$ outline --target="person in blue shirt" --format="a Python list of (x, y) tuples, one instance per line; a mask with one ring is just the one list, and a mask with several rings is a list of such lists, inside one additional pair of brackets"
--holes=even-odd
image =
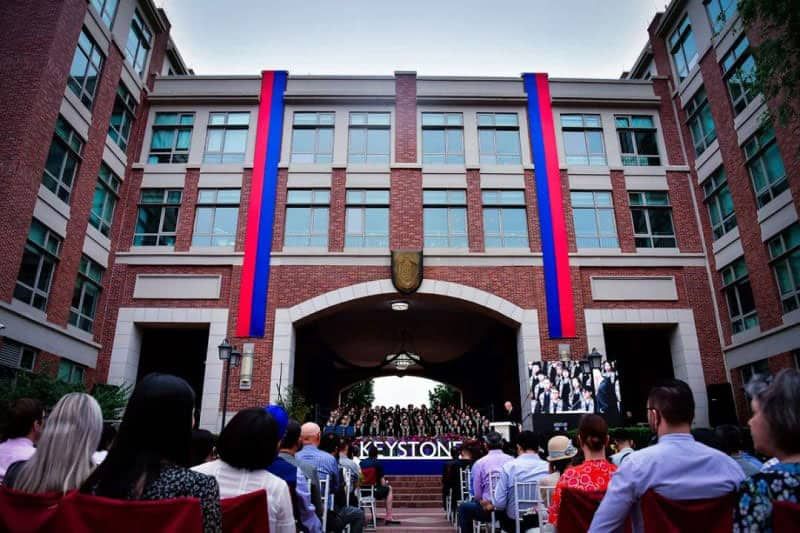
[(741, 431), (739, 427), (731, 424), (725, 424), (715, 428), (715, 434), (723, 452), (727, 454), (736, 461), (748, 477), (760, 472), (763, 467), (763, 463), (755, 457), (743, 451), (743, 441)]

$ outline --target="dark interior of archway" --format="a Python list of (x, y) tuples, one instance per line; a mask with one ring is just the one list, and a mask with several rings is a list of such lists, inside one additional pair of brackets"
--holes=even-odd
[(604, 333), (608, 359), (616, 362), (619, 378), (622, 412), (631, 411), (633, 422), (646, 422), (646, 401), (650, 388), (661, 380), (672, 378), (674, 374), (670, 348), (670, 338), (675, 326), (661, 325), (605, 325)]
[[(457, 299), (427, 295), (414, 295), (401, 299), (410, 303), (407, 311), (392, 311), (390, 303), (396, 299), (383, 296), (365, 298), (329, 309), (296, 326), (294, 384), (314, 404), (323, 410), (335, 406), (341, 389), (360, 380), (389, 375), (414, 375), (450, 384), (462, 390), (465, 404), (489, 410), (492, 405), (497, 412), (506, 398), (518, 403), (519, 393), (516, 340), (517, 325), (490, 310)], [(392, 366), (379, 367), (387, 354), (397, 352), (401, 346), (401, 332), (408, 332), (404, 348), (420, 355), (422, 362), (401, 373)], [(405, 404), (404, 398), (397, 398), (397, 404)]]

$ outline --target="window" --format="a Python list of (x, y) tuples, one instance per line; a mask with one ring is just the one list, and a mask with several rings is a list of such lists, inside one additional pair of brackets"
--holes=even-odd
[(240, 189), (199, 189), (192, 246), (235, 247), (240, 199)]
[(94, 319), (101, 290), (101, 284), (104, 271), (103, 266), (82, 255), (70, 309), (69, 320), (70, 324), (88, 332), (92, 332)]
[(187, 163), (190, 148), (194, 117), (194, 113), (156, 113), (153, 125), (150, 150), (147, 163)]
[(744, 110), (757, 94), (754, 87), (756, 67), (755, 62), (749, 47), (749, 42), (746, 37), (742, 37), (724, 57), (721, 62), (723, 74), (728, 89), (735, 115)]
[(756, 376), (766, 376), (771, 374), (767, 358), (765, 358), (739, 367), (741, 374), (743, 384), (746, 385), (750, 380)]
[(330, 190), (326, 189), (293, 189), (288, 191), (284, 240), (284, 247), (327, 247), (328, 241)]
[(686, 78), (688, 74), (697, 63), (698, 59), (698, 54), (696, 46), (688, 16), (684, 16), (677, 28), (669, 38), (669, 44), (670, 52), (680, 81)]
[(671, 208), (667, 191), (645, 191), (643, 192), (630, 192), (629, 196), (634, 228), (635, 243), (637, 248), (676, 248), (676, 243), (671, 214)]
[(737, 2), (734, 0), (704, 0), (705, 7), (709, 17), (713, 30), (715, 34), (720, 32), (731, 18), (736, 9)]
[(768, 242), (768, 247), (782, 302), (783, 310), (786, 313), (800, 308), (800, 223), (796, 222)]
[(110, 28), (112, 24), (117, 8), (118, 0), (91, 0), (91, 4), (97, 11), (101, 18)]
[(561, 126), (567, 165), (606, 165), (607, 161), (603, 138), (603, 133), (600, 115), (592, 114), (561, 114)]
[(716, 171), (709, 176), (703, 184), (704, 194), (704, 201), (707, 206), (711, 223), (714, 239), (718, 239), (728, 232), (735, 228), (737, 224), (732, 197), (728, 188), (726, 173), (723, 167), (719, 167)]
[(492, 165), (521, 164), (519, 129), (517, 113), (478, 113), (478, 125), (480, 160), (481, 165)]
[(115, 175), (105, 163), (101, 163), (89, 218), (89, 223), (100, 231), (104, 236), (109, 236), (113, 219), (114, 211), (118, 201), (120, 183), (120, 179)]
[(758, 320), (751, 288), (749, 281), (748, 272), (744, 259), (740, 257), (721, 271), (724, 292), (729, 310), (733, 333), (736, 334), (758, 325)]
[(291, 161), (295, 163), (331, 163), (333, 151), (334, 113), (330, 112), (295, 112), (293, 118), (293, 124), (291, 154)]
[(352, 164), (388, 164), (390, 156), (390, 113), (376, 113), (354, 112), (350, 114), (348, 162)]
[(144, 76), (148, 52), (151, 47), (152, 33), (145, 23), (140, 13), (137, 8), (134, 13), (127, 40), (125, 53), (128, 61), (140, 76)]
[(747, 141), (743, 147), (758, 206), (763, 207), (776, 196), (788, 188), (788, 183), (782, 158), (776, 144), (774, 131), (772, 127), (763, 128)]
[(244, 163), (249, 123), (249, 112), (212, 112), (209, 116), (209, 120), (204, 158), (204, 163)]
[(704, 88), (700, 88), (697, 92), (687, 104), (685, 110), (688, 116), (687, 123), (691, 133), (696, 155), (698, 156), (705, 151), (716, 138), (716, 134), (715, 125), (711, 113), (706, 92)]
[(37, 350), (31, 347), (14, 341), (4, 336), (0, 352), (0, 365), (14, 369), (19, 369), (29, 371), (34, 371)]
[(45, 310), (53, 274), (58, 258), (62, 240), (34, 218), (31, 224), (13, 297), (43, 311)]
[(115, 101), (110, 121), (108, 135), (122, 150), (126, 150), (128, 145), (136, 110), (137, 104), (132, 94), (121, 83), (117, 89)]
[(133, 245), (138, 246), (171, 246), (175, 245), (177, 223), (182, 193), (181, 189), (162, 189), (142, 189), (140, 193), (140, 200), (138, 209), (137, 222)]
[(382, 248), (389, 248), (389, 191), (373, 189), (348, 189), (346, 193), (346, 224), (345, 247)]
[(614, 117), (619, 138), (623, 166), (660, 166), (660, 160), (656, 137), (656, 131), (652, 116), (624, 115)]
[(70, 89), (83, 103), (86, 107), (91, 109), (96, 91), (98, 81), (103, 65), (104, 57), (97, 44), (83, 28), (80, 34), (68, 77), (67, 85)]
[(483, 219), (485, 242), (486, 248), (525, 248), (529, 246), (524, 194), (523, 190), (494, 190), (482, 192), (483, 209)]
[(57, 376), (58, 380), (71, 385), (79, 385), (83, 383), (84, 379), (85, 369), (86, 367), (65, 359), (61, 359), (59, 365)]
[(464, 164), (464, 148), (463, 117), (462, 113), (422, 113), (422, 132), (423, 164)]
[(82, 150), (84, 143), (77, 133), (67, 122), (63, 117), (59, 116), (57, 120), (55, 130), (48, 154), (42, 178), (42, 182), (46, 188), (53, 192), (65, 203), (69, 203), (72, 187), (81, 159)]
[(613, 205), (611, 192), (605, 191), (574, 191), (570, 193), (576, 237), (577, 248), (615, 248), (619, 247), (615, 222)]
[(466, 191), (461, 190), (432, 189), (423, 191), (423, 216), (424, 246), (434, 248), (468, 248), (467, 234)]

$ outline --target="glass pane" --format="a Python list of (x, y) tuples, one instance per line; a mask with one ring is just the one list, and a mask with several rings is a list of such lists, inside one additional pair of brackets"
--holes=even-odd
[(588, 146), (588, 150), (590, 154), (605, 154), (604, 144), (603, 139), (602, 132), (596, 131), (588, 131), (585, 133), (586, 137)]
[(589, 114), (591, 115), (583, 115), (584, 122), (586, 127), (596, 127), (598, 128), (602, 126), (601, 121), (600, 115)]
[(210, 113), (209, 118), (209, 125), (224, 125), (225, 123), (226, 113)]
[(438, 125), (445, 125), (445, 118), (444, 114), (440, 113), (422, 113), (422, 121), (423, 125), (429, 125), (433, 126)]
[(447, 203), (447, 191), (443, 189), (439, 190), (432, 189), (423, 191), (423, 204), (442, 204)]
[(768, 176), (770, 182), (773, 183), (781, 179), (785, 176), (785, 171), (783, 163), (776, 144), (773, 144), (765, 150), (763, 157)]
[(240, 204), (240, 189), (222, 189), (218, 191), (217, 201), (220, 203), (231, 203)]
[(478, 116), (478, 126), (490, 126), (494, 125), (494, 114), (484, 113), (478, 113), (477, 118)]
[(319, 113), (318, 118), (319, 116), (319, 124), (324, 125), (333, 125), (335, 120), (334, 119), (334, 113)]
[(312, 211), (312, 229), (315, 234), (320, 234), (322, 233), (327, 234), (328, 230), (329, 212), (328, 208), (314, 208)]
[(293, 129), (292, 148), (292, 154), (305, 153), (314, 153), (314, 130), (306, 129)]
[(157, 150), (162, 149), (168, 150), (172, 148), (175, 130), (171, 129), (160, 129), (155, 131), (154, 129), (151, 144), (151, 149)]
[(176, 150), (189, 150), (191, 142), (191, 130), (182, 129), (178, 131), (178, 135), (176, 145)]
[(494, 154), (494, 130), (479, 130), (479, 139), (480, 151), (481, 155), (489, 155)]
[(367, 113), (350, 113), (350, 125), (367, 125)]
[(366, 203), (371, 204), (389, 204), (389, 191), (383, 190), (367, 190), (365, 199)]
[(175, 207), (168, 207), (164, 209), (164, 219), (162, 229), (162, 231), (167, 232), (173, 232), (176, 230), (178, 217), (178, 212), (179, 208)]
[(671, 218), (670, 210), (666, 209), (649, 209), (651, 229), (653, 235), (674, 235)]
[(596, 223), (594, 210), (590, 209), (575, 209), (573, 212), (573, 216), (576, 235), (587, 236), (587, 235), (592, 236), (597, 235)]
[(449, 214), (450, 228), (452, 233), (466, 235), (467, 232), (466, 227), (466, 208), (449, 208)]
[(483, 213), (484, 227), (484, 231), (487, 235), (492, 234), (499, 234), (500, 230), (500, 218), (499, 209), (484, 209)]
[(450, 203), (462, 204), (466, 204), (466, 191), (462, 190), (448, 190), (448, 199)]
[(633, 116), (632, 119), (632, 126), (635, 128), (653, 128), (654, 126), (652, 117), (644, 116)]
[(423, 154), (443, 154), (445, 151), (445, 132), (442, 130), (423, 130)]
[(154, 125), (173, 125), (178, 123), (178, 113), (156, 113)]
[(512, 131), (498, 130), (496, 133), (496, 139), (497, 153), (502, 154), (515, 155), (520, 153), (519, 131)]
[(167, 203), (180, 203), (181, 199), (182, 191), (180, 190), (171, 190), (167, 192)]
[(388, 234), (388, 209), (384, 208), (367, 208), (365, 215), (365, 233), (373, 235), (377, 234), (380, 235)]
[(390, 125), (390, 113), (368, 113), (368, 123), (371, 125), (375, 125), (386, 126)]
[(499, 198), (501, 203), (505, 205), (524, 205), (524, 191), (518, 190), (512, 191), (499, 191)]
[(200, 189), (198, 195), (198, 203), (215, 203), (216, 199), (217, 191), (216, 189)]
[(331, 154), (333, 149), (333, 128), (322, 128), (317, 130), (318, 136), (318, 141), (317, 154)]
[(390, 137), (388, 129), (381, 129), (377, 130), (373, 129), (368, 131), (367, 141), (368, 151), (369, 154), (389, 154)]
[(424, 231), (426, 236), (430, 235), (439, 236), (448, 234), (448, 225), (447, 208), (425, 208), (423, 217)]
[(194, 231), (197, 233), (208, 234), (212, 233), (212, 225), (214, 213), (214, 208), (198, 208), (196, 212), (195, 226)]
[(363, 230), (363, 212), (361, 208), (348, 208), (346, 211), (346, 233), (351, 234), (361, 234)]
[(669, 197), (667, 192), (645, 192), (646, 203), (649, 205), (669, 205)]
[(207, 145), (207, 152), (218, 152), (222, 151), (222, 147), (223, 139), (225, 134), (224, 130), (217, 129), (213, 129), (208, 131)]
[(745, 281), (737, 285), (741, 306), (741, 311), (743, 314), (747, 314), (755, 309), (755, 305), (753, 296), (749, 281)]
[(600, 209), (597, 213), (598, 224), (600, 233), (603, 235), (616, 235), (615, 220), (613, 211), (609, 209)]
[(618, 134), (620, 142), (620, 149), (623, 154), (631, 154), (635, 153), (635, 150), (632, 131), (619, 131)]
[(238, 208), (232, 207), (216, 208), (213, 232), (216, 234), (222, 234), (235, 235), (238, 216)]
[(312, 190), (289, 190), (287, 194), (287, 203), (311, 203), (312, 195)]
[(241, 113), (241, 112), (235, 113), (228, 113), (228, 125), (249, 125), (249, 113), (245, 112)]
[(516, 114), (506, 113), (495, 114), (495, 122), (496, 126), (518, 126), (518, 118)]
[(560, 118), (562, 127), (583, 127), (583, 119), (581, 115), (577, 114), (562, 114)]
[(645, 210), (641, 209), (632, 209), (632, 214), (634, 229), (635, 234), (648, 234), (647, 223), (646, 221)]
[(287, 208), (286, 225), (286, 234), (308, 234), (310, 231), (310, 208), (290, 207)]
[(238, 130), (226, 130), (224, 152), (227, 153), (241, 153), (245, 152), (247, 137), (247, 130), (242, 129)]
[(581, 206), (594, 206), (594, 196), (592, 192), (580, 191), (573, 191), (570, 193), (571, 203), (574, 207)]
[(463, 125), (463, 115), (460, 113), (447, 113), (446, 116), (446, 121), (447, 125)]
[(348, 147), (349, 154), (364, 154), (366, 151), (366, 133), (364, 128), (351, 128), (349, 131), (349, 149)]
[(503, 230), (505, 235), (514, 234), (527, 234), (527, 226), (525, 216), (525, 209), (503, 209), (502, 212)]
[(157, 233), (159, 225), (161, 212), (161, 206), (153, 206), (151, 207), (139, 207), (137, 219), (136, 233)]
[(638, 153), (644, 155), (658, 155), (658, 151), (655, 134), (654, 132), (644, 132), (638, 131), (635, 132), (636, 138), (636, 142), (638, 149)]
[(567, 156), (574, 156), (576, 155), (581, 156), (587, 155), (586, 145), (584, 133), (583, 131), (563, 131), (564, 141), (564, 149)]
[(459, 129), (448, 129), (446, 134), (447, 140), (447, 152), (450, 154), (463, 154), (464, 150), (463, 141), (463, 130)]
[(598, 206), (605, 206), (609, 207), (612, 206), (612, 197), (611, 192), (602, 191), (598, 192), (595, 192), (594, 195), (595, 204)]

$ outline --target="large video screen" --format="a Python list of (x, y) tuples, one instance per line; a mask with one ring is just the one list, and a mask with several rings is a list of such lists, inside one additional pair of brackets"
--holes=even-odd
[(531, 412), (535, 414), (582, 413), (597, 413), (612, 417), (619, 417), (621, 400), (618, 376), (614, 361), (603, 360), (600, 369), (584, 372), (582, 361), (533, 361), (528, 363), (528, 371), (530, 387)]

